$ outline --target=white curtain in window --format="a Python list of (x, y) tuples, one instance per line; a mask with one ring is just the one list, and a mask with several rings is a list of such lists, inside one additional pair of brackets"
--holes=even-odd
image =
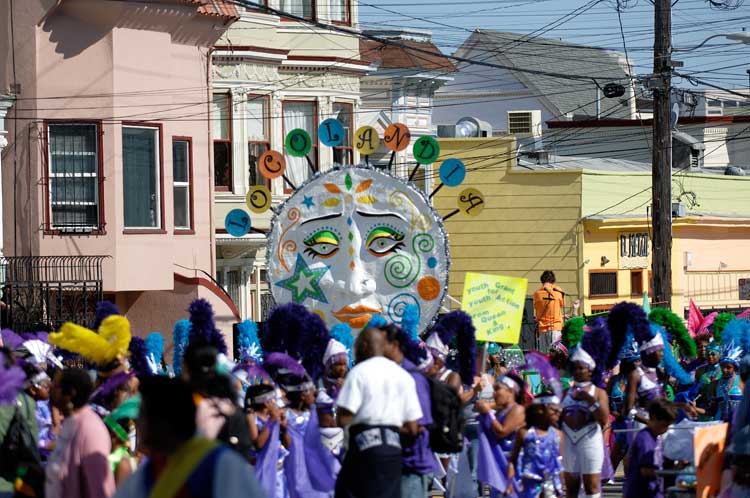
[(246, 103), (246, 125), (248, 140), (253, 141), (266, 141), (265, 121), (266, 117), (264, 110), (266, 102), (264, 98), (248, 97), (248, 101)]
[[(284, 124), (284, 133), (287, 134), (292, 130), (297, 129), (302, 129), (308, 132), (313, 140), (315, 136), (314, 129), (315, 124), (314, 107), (314, 103), (298, 102), (292, 103), (284, 103), (284, 110), (283, 114)], [(286, 154), (286, 174), (295, 186), (299, 186), (309, 175), (309, 167), (306, 158), (302, 157), (296, 157)]]
[(281, 0), (281, 10), (290, 14), (302, 17), (308, 18), (312, 18), (312, 0)]
[(330, 0), (330, 17), (332, 21), (343, 22), (347, 22), (347, 0)]
[(224, 139), (228, 140), (230, 136), (229, 131), (229, 106), (230, 100), (228, 94), (214, 94), (212, 104), (212, 131), (214, 139)]

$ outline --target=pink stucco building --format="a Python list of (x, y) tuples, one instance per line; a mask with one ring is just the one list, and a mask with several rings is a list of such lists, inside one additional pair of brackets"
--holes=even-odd
[[(128, 317), (138, 335), (160, 330), (169, 341), (174, 321), (187, 317), (186, 308), (195, 297), (204, 297), (213, 304), (219, 324), (231, 341), (231, 324), (239, 320), (236, 306), (209, 276), (214, 274), (213, 173), (209, 116), (211, 101), (211, 48), (238, 14), (233, 6), (212, 0), (167, 0), (144, 2), (86, 0), (25, 0), (12, 3), (14, 12), (4, 11), (0, 34), (3, 57), (0, 93), (12, 94), (16, 99), (6, 118), (8, 144), (2, 156), (3, 251), (6, 256), (103, 256), (100, 280), (104, 297), (113, 300)], [(66, 306), (65, 291), (54, 293), (41, 307)], [(66, 279), (47, 270), (57, 281)], [(80, 259), (70, 258), (74, 267)]]

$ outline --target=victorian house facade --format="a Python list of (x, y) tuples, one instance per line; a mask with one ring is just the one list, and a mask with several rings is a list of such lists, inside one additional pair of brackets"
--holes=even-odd
[[(300, 128), (308, 132), (313, 142), (309, 158), (315, 171), (324, 171), (338, 163), (358, 163), (359, 156), (352, 146), (352, 135), (359, 125), (360, 101), (360, 79), (368, 70), (370, 63), (360, 58), (359, 40), (356, 36), (319, 28), (260, 10), (240, 8), (240, 17), (216, 44), (213, 53), (212, 77), (213, 81), (212, 114), (214, 173), (217, 280), (232, 297), (243, 319), (263, 320), (271, 302), (266, 276), (265, 235), (270, 225), (271, 211), (252, 215), (253, 232), (241, 237), (233, 237), (224, 230), (224, 221), (228, 212), (235, 208), (247, 209), (246, 198), (249, 189), (256, 185), (266, 185), (272, 193), (272, 206), (278, 205), (292, 191), (281, 177), (270, 181), (260, 175), (257, 161), (264, 151), (273, 150), (286, 155), (286, 176), (297, 187), (311, 175), (307, 160), (285, 154), (284, 139), (289, 130)], [(357, 28), (357, 4), (349, 0), (318, 2), (311, 0), (269, 0), (268, 7), (323, 23)], [(343, 123), (346, 135), (342, 145), (334, 148), (320, 146), (317, 137), (317, 127), (325, 118), (336, 118)]]

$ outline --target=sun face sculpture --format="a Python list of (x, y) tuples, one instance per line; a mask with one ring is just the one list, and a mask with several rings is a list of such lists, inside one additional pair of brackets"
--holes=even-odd
[(269, 279), (273, 297), (277, 303), (293, 302), (301, 304), (321, 316), (329, 327), (346, 322), (358, 333), (374, 314), (380, 314), (390, 321), (400, 323), (405, 306), (411, 304), (419, 308), (419, 331), (425, 330), (436, 317), (447, 288), (450, 258), (447, 237), (441, 218), (430, 205), (425, 194), (407, 182), (384, 171), (362, 166), (349, 166), (337, 168), (316, 176), (300, 187), (277, 209), (268, 238)]

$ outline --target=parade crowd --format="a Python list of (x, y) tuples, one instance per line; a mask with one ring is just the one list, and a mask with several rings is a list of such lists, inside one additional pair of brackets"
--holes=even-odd
[[(721, 481), (721, 498), (750, 497), (750, 403), (745, 382), (750, 371), (750, 320), (723, 313), (685, 323), (671, 311), (623, 302), (601, 316), (556, 319), (540, 328), (540, 351), (521, 352), (520, 348), (477, 342), (471, 318), (459, 310), (442, 315), (421, 338), (407, 306), (398, 325), (376, 315), (356, 337), (346, 324), (328, 330), (320, 318), (297, 303), (277, 306), (259, 331), (251, 321), (239, 325), (237, 361), (230, 360), (208, 303), (198, 299), (189, 308), (190, 318), (175, 324), (172, 363), (166, 362), (163, 337), (154, 332), (144, 340), (131, 333), (127, 319), (110, 303), (99, 303), (96, 322), (87, 327), (67, 323), (56, 332), (20, 334), (3, 329), (0, 359), (0, 496), (63, 498), (222, 498), (245, 497), (290, 498), (424, 498), (434, 491), (447, 497), (514, 496), (519, 498), (601, 496), (602, 487), (623, 464), (625, 498), (657, 498), (679, 480), (688, 490), (695, 479), (695, 462), (670, 458), (662, 448), (665, 435), (705, 424), (729, 424)], [(545, 271), (536, 307), (538, 315), (546, 312), (551, 301), (557, 315), (565, 298)]]

